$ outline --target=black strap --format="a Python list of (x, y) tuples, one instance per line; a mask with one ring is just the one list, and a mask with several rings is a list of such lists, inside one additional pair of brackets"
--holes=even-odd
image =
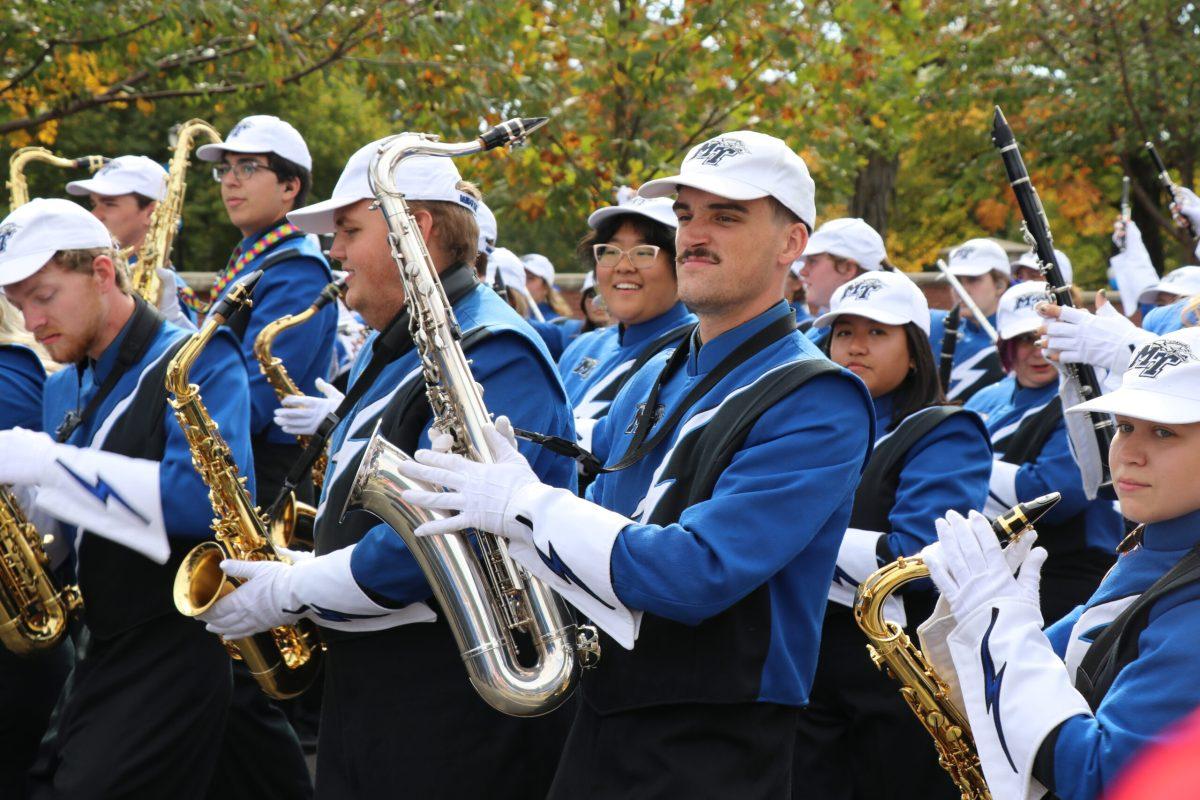
[(602, 391), (597, 399), (614, 399), (624, 385), (653, 358), (664, 350), (682, 340), (695, 329), (697, 323), (689, 322), (668, 330), (647, 345), (626, 372)]
[[(271, 254), (262, 260), (261, 264), (255, 266), (256, 271), (263, 272), (285, 261), (300, 258), (312, 258), (312, 256), (300, 253), (294, 248), (278, 249), (281, 244), (305, 236), (303, 232), (298, 232), (282, 239), (274, 245)], [(249, 313), (237, 314), (231, 319), (226, 321), (226, 327), (231, 330), (239, 341), (243, 340), (250, 321)]]
[[(131, 296), (135, 304), (134, 311), (118, 351), (116, 363), (96, 393), (82, 410), (77, 408), (67, 413), (55, 432), (56, 440), (60, 443), (66, 442), (78, 427), (93, 416), (99, 407), (113, 390), (123, 375), (145, 355), (164, 321), (160, 313), (136, 294)], [(86, 358), (76, 364), (77, 380), (81, 383), (88, 362)]]

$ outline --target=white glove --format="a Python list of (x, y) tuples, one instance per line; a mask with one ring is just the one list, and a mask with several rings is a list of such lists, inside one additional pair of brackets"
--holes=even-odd
[(244, 638), (272, 628), (293, 624), (299, 620), (307, 609), (296, 595), (293, 585), (297, 567), (280, 561), (251, 561), (223, 560), (220, 566), (227, 575), (245, 581), (231, 593), (219, 600), (207, 611), (200, 615), (208, 631), (232, 639)]
[(295, 550), (282, 546), (272, 544), (272, 548), (279, 557), (293, 564), (309, 560), (315, 557), (314, 552), (310, 551)]
[[(961, 621), (983, 606), (1005, 600), (1018, 600), (1038, 606), (1040, 572), (1048, 552), (1042, 548), (1032, 549), (1037, 535), (1029, 531), (1008, 548), (1017, 548), (1007, 559), (990, 524), (984, 516), (973, 510), (967, 519), (951, 509), (945, 517), (935, 521), (939, 542), (923, 549), (922, 555), (931, 577), (956, 618)], [(1010, 562), (1020, 564), (1020, 572), (1015, 579)]]
[[(479, 529), (510, 538), (531, 541), (532, 530), (528, 524), (519, 521), (509, 510), (513, 498), (521, 489), (542, 483), (505, 432), (511, 436), (511, 425), (504, 416), (484, 428), (484, 436), (495, 463), (489, 464), (478, 463), (456, 454), (434, 450), (417, 450), (412, 461), (404, 461), (398, 469), (406, 477), (424, 481), (434, 486), (443, 486), (451, 491), (406, 490), (403, 494), (403, 500), (428, 509), (459, 512), (456, 515), (424, 523), (415, 530), (416, 535), (429, 535), (455, 532), (466, 529)], [(443, 444), (441, 438), (434, 444)]]
[(281, 400), (281, 407), (274, 411), (274, 422), (286, 433), (299, 436), (313, 435), (327, 415), (336, 410), (344, 398), (343, 394), (330, 384), (319, 377), (316, 381), (316, 388), (322, 393), (323, 397), (317, 397), (306, 395), (293, 395), (285, 397)]
[(56, 443), (48, 434), (19, 428), (0, 431), (0, 484), (44, 486), (48, 484), (55, 484), (66, 475), (54, 467), (59, 448), (74, 448), (70, 445)]
[(1174, 200), (1179, 213), (1185, 217), (1191, 224), (1194, 230), (1200, 231), (1200, 198), (1192, 190), (1185, 187), (1178, 187)]
[(179, 300), (179, 295), (174, 271), (165, 267), (158, 267), (156, 272), (160, 280), (160, 295), (158, 305), (158, 310), (165, 319), (189, 331), (196, 331), (196, 326), (184, 313)]
[(1138, 327), (1117, 311), (1110, 302), (1099, 306), (1096, 315), (1079, 308), (1060, 307), (1060, 317), (1054, 321), (1039, 306), (1039, 312), (1050, 320), (1046, 326), (1046, 345), (1047, 357), (1056, 352), (1060, 362), (1090, 364), (1116, 374), (1123, 374), (1134, 351), (1154, 335)]

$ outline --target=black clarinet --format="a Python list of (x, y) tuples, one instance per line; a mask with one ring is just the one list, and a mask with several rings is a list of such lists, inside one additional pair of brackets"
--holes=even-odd
[(958, 332), (961, 316), (961, 305), (955, 304), (944, 320), (944, 333), (942, 338), (939, 365), (939, 380), (944, 393), (949, 391), (954, 357), (958, 340)]
[[(1008, 177), (1022, 213), (1025, 239), (1034, 248), (1051, 297), (1058, 305), (1075, 308), (1070, 285), (1065, 281), (1052, 244), (1052, 236), (1042, 204), (1029, 176), (1014, 135), (998, 105), (995, 109), (992, 137), (993, 142), (1000, 152)], [(1111, 474), (1108, 462), (1109, 447), (1114, 435), (1113, 423), (1109, 415), (1091, 413), (1090, 416), (1098, 446), (1102, 469), (1102, 485), (1111, 485)], [(1068, 378), (1076, 383), (1082, 398), (1086, 401), (1103, 394), (1094, 368), (1088, 364), (1061, 364)]]
[(1145, 147), (1153, 162), (1159, 182), (1167, 192), (1169, 200), (1169, 209), (1173, 220), (1177, 227), (1186, 232), (1193, 242), (1197, 237), (1197, 233), (1190, 221), (1178, 210), (1178, 186), (1173, 182), (1165, 165), (1153, 144), (1147, 140)]

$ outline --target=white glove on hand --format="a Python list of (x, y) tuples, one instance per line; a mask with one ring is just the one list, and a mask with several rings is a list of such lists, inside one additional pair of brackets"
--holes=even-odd
[(1050, 320), (1046, 326), (1046, 356), (1060, 362), (1090, 364), (1119, 375), (1124, 373), (1134, 350), (1154, 335), (1139, 328), (1117, 311), (1110, 302), (1099, 306), (1096, 315), (1079, 308), (1059, 307), (1059, 316), (1056, 321), (1039, 306), (1039, 313)]
[(1195, 230), (1200, 231), (1200, 198), (1192, 190), (1185, 187), (1179, 187), (1174, 199), (1177, 209), (1191, 224)]
[(507, 537), (531, 541), (532, 529), (509, 513), (510, 504), (514, 496), (523, 488), (541, 483), (511, 439), (511, 426), (506, 417), (501, 417), (484, 428), (484, 436), (495, 463), (491, 464), (478, 463), (456, 454), (434, 450), (418, 450), (413, 461), (404, 461), (398, 468), (404, 476), (448, 488), (448, 492), (408, 490), (402, 495), (406, 501), (428, 509), (458, 512), (457, 515), (424, 523), (415, 532), (420, 536), (455, 532), (466, 529), (479, 529)]
[(228, 639), (240, 639), (277, 627), (294, 624), (302, 617), (307, 609), (294, 592), (294, 581), (299, 567), (277, 561), (245, 561), (226, 559), (219, 566), (230, 577), (245, 581), (231, 593), (219, 600), (207, 611), (200, 616), (209, 632), (217, 633)]
[(0, 484), (44, 486), (56, 484), (66, 474), (54, 467), (59, 448), (74, 448), (70, 445), (56, 443), (48, 434), (19, 428), (0, 431)]
[[(973, 510), (967, 519), (951, 509), (945, 518), (935, 522), (939, 542), (923, 549), (922, 556), (939, 591), (950, 607), (956, 619), (963, 620), (980, 607), (1006, 598), (1030, 603), (1036, 608), (1039, 603), (1040, 571), (1048, 554), (1044, 548), (1032, 549), (1037, 535), (1029, 531), (1008, 548), (1011, 552), (1006, 557), (990, 524), (984, 516)], [(1020, 564), (1019, 576), (1014, 577), (1010, 563)]]
[(327, 415), (336, 410), (344, 398), (343, 394), (330, 384), (319, 377), (316, 381), (316, 386), (323, 396), (294, 395), (283, 398), (280, 407), (274, 411), (274, 422), (286, 433), (299, 436), (313, 435)]

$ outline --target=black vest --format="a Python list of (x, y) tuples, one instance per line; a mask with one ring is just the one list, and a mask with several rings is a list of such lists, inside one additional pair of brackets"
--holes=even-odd
[[(597, 668), (583, 672), (585, 698), (600, 712), (613, 712), (664, 704), (755, 702), (760, 695), (761, 675), (769, 650), (772, 615), (768, 586), (764, 583), (725, 611), (693, 626), (645, 613), (635, 649), (628, 651), (601, 632), (603, 655)], [(666, 525), (676, 522), (686, 508), (710, 498), (716, 482), (741, 447), (756, 421), (766, 410), (816, 376), (839, 373), (839, 368), (822, 358), (797, 362), (780, 370), (754, 392), (743, 392), (728, 399), (709, 422), (677, 443), (663, 474), (677, 477), (653, 510), (647, 524)], [(759, 535), (782, 535), (780, 531), (766, 531)]]
[[(184, 556), (198, 542), (167, 537), (171, 551), (168, 561), (161, 565), (130, 549), (85, 530), (81, 531), (79, 554), (79, 582), (84, 602), (83, 618), (92, 633), (99, 638), (114, 637), (138, 625), (163, 616), (180, 616), (173, 603), (172, 590), (175, 574)], [(111, 428), (101, 450), (134, 458), (161, 461), (165, 452), (166, 436), (163, 412), (168, 403), (164, 381), (166, 371), (172, 357), (188, 338), (184, 337), (171, 346), (143, 376), (136, 395)]]

